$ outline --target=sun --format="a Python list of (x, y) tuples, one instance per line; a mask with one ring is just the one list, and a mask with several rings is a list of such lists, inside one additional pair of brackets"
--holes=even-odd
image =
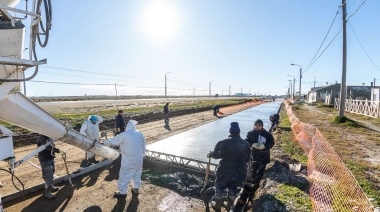
[(178, 9), (164, 1), (158, 1), (156, 0), (151, 2), (151, 4), (144, 8), (142, 15), (142, 27), (145, 34), (153, 40), (164, 41), (170, 40), (172, 38), (178, 33), (179, 27), (179, 16)]

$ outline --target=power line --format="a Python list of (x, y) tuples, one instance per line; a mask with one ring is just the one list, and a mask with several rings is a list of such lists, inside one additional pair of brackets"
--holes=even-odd
[[(55, 82), (51, 81), (33, 80), (28, 81), (31, 82), (43, 83), (54, 84), (59, 84), (76, 85), (89, 85), (106, 86), (115, 86), (115, 84), (109, 84), (99, 83), (101, 84), (93, 83), (86, 83), (68, 82)], [(135, 88), (152, 89), (162, 89), (165, 87), (149, 87), (133, 86), (120, 84), (116, 84), (117, 86)], [(189, 89), (173, 88), (168, 87), (170, 88), (168, 89), (175, 90), (194, 90), (193, 88)], [(207, 91), (209, 90), (203, 89), (194, 89), (197, 91)]]
[(355, 12), (348, 17), (346, 21), (347, 21), (357, 13), (357, 12), (362, 6), (366, 1), (367, 0), (364, 0), (355, 11)]
[(41, 66), (41, 68), (47, 68), (63, 70), (74, 72), (78, 72), (82, 73), (93, 74), (105, 76), (109, 76), (122, 77), (136, 78), (153, 79), (161, 79), (159, 78), (151, 78), (143, 77), (131, 76), (125, 75), (113, 74), (98, 72), (82, 71), (83, 70), (71, 69), (65, 68), (52, 66), (46, 65), (45, 66)]
[(380, 69), (371, 58), (367, 52), (364, 48), (358, 37), (351, 24), (350, 23), (349, 21), (349, 25), (353, 32), (356, 38), (362, 49), (365, 53), (368, 58), (376, 68), (380, 71)]
[[(128, 78), (135, 78), (148, 79), (163, 80), (160, 78), (155, 78), (141, 77), (124, 75), (114, 74), (107, 74), (99, 72), (81, 71), (83, 70), (72, 69), (59, 67), (46, 65), (47, 66), (41, 66), (41, 68), (47, 68), (63, 70), (74, 72), (77, 72), (89, 74), (94, 74), (104, 76), (110, 76)], [(185, 84), (195, 85), (199, 85), (203, 86), (203, 84), (192, 83), (184, 82), (168, 79), (166, 80), (170, 81)], [(57, 75), (70, 76), (70, 75), (57, 74)], [(99, 78), (88, 77), (88, 78), (99, 79)], [(74, 77), (78, 77), (80, 76), (76, 76)], [(46, 71), (45, 73), (47, 73)], [(53, 74), (52, 72), (51, 74)]]
[(308, 70), (309, 70), (312, 65), (314, 65), (314, 64), (323, 54), (331, 44), (336, 38), (342, 30), (342, 27), (330, 42), (320, 54), (317, 58), (318, 59), (315, 59), (309, 67), (309, 68), (304, 71), (303, 73), (304, 73)]
[(337, 16), (339, 13), (340, 8), (339, 7), (332, 22), (329, 28), (327, 33), (324, 38), (322, 42), (314, 56), (310, 62), (307, 67), (306, 67), (304, 72), (305, 72), (310, 68), (312, 63), (313, 63), (313, 61), (319, 52), (323, 45), (326, 40), (326, 39), (328, 36), (335, 21)]

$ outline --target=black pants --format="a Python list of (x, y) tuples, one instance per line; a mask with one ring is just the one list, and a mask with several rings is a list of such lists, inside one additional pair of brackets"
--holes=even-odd
[(252, 172), (251, 176), (254, 181), (254, 184), (257, 185), (260, 183), (260, 179), (261, 180), (265, 170), (267, 164), (265, 163), (263, 163), (253, 162), (252, 167)]

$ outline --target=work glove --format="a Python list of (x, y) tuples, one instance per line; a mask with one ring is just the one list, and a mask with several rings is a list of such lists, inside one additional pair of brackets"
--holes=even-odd
[(66, 152), (62, 150), (60, 150), (60, 154), (64, 157), (66, 156)]
[(262, 150), (265, 149), (265, 145), (261, 143), (256, 143), (252, 144), (252, 147), (256, 149)]
[(211, 150), (207, 155), (208, 158), (211, 158), (213, 153)]
[(119, 134), (120, 132), (120, 128), (116, 128), (116, 130)]

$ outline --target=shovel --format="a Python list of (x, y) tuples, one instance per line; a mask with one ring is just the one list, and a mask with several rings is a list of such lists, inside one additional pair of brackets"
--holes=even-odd
[(61, 155), (64, 162), (65, 167), (69, 182), (71, 187), (74, 187), (74, 185), (71, 180), (71, 174), (69, 172), (66, 159), (66, 152), (61, 151)]
[(207, 165), (206, 170), (205, 178), (203, 187), (200, 192), (202, 199), (204, 202), (206, 208), (206, 212), (210, 212), (209, 206), (209, 202), (207, 198), (206, 192), (206, 188), (208, 180), (209, 173), (210, 169), (211, 157), (209, 157), (209, 160)]

